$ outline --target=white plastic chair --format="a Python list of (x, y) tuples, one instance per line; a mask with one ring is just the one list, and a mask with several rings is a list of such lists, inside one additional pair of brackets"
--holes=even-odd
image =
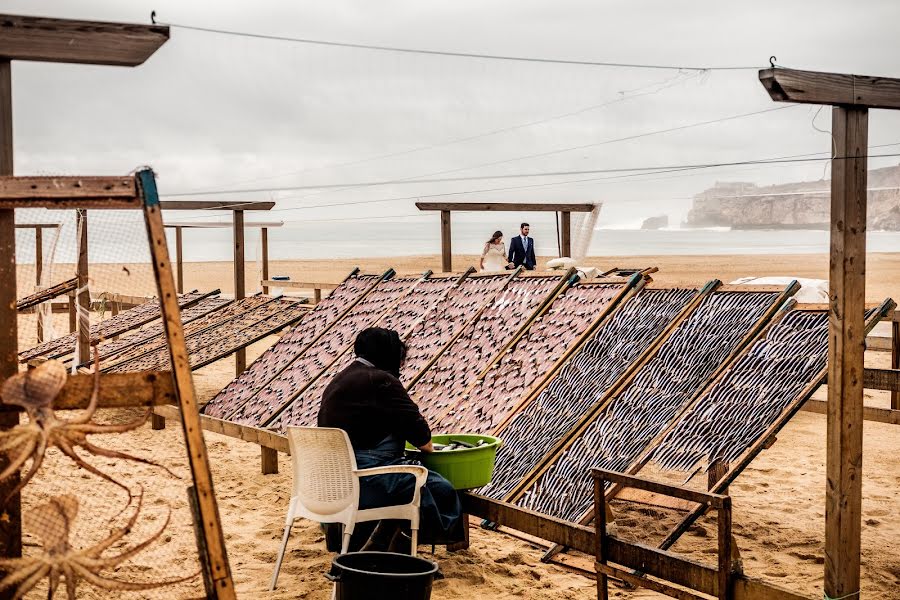
[[(409, 520), (411, 529), (411, 555), (416, 557), (421, 489), (425, 484), (428, 472), (423, 466), (403, 465), (358, 469), (352, 445), (345, 431), (334, 428), (302, 427), (288, 427), (288, 436), (293, 472), (293, 489), (286, 520), (283, 538), (269, 589), (274, 591), (293, 522), (299, 518), (304, 518), (322, 523), (342, 523), (344, 527), (341, 554), (346, 554), (356, 523), (384, 519)], [(360, 491), (359, 478), (393, 473), (404, 473), (416, 476), (415, 489), (412, 500), (407, 504), (361, 510), (358, 508)]]

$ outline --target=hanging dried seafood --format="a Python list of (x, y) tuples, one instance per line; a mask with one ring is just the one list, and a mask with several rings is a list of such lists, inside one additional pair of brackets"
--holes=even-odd
[(490, 485), (482, 489), (482, 493), (499, 500), (504, 499), (577, 422), (596, 404), (630, 365), (640, 357), (696, 295), (696, 289), (645, 289), (625, 302), (602, 324), (580, 350), (572, 356), (542, 391), (516, 414), (498, 434), (505, 442), (498, 452), (494, 474)]
[(159, 467), (174, 477), (178, 477), (164, 466), (153, 461), (95, 445), (88, 440), (89, 435), (121, 433), (136, 429), (146, 422), (150, 414), (149, 410), (139, 419), (125, 424), (99, 424), (91, 420), (98, 406), (100, 378), (99, 370), (95, 370), (93, 390), (88, 407), (80, 417), (64, 419), (57, 416), (52, 407), (53, 402), (62, 390), (67, 380), (67, 369), (59, 361), (48, 361), (34, 369), (16, 374), (5, 381), (0, 391), (3, 403), (23, 408), (28, 416), (28, 422), (0, 432), (0, 451), (8, 456), (9, 464), (0, 475), (0, 481), (4, 481), (15, 473), (31, 458), (32, 463), (30, 468), (22, 477), (20, 482), (7, 496), (5, 500), (19, 492), (34, 476), (42, 465), (48, 448), (56, 447), (80, 467), (130, 492), (128, 487), (85, 460), (76, 453), (76, 449), (80, 448), (95, 456), (128, 460)]
[[(71, 495), (56, 496), (28, 513), (34, 531), (40, 542), (40, 555), (17, 558), (0, 558), (0, 568), (6, 575), (0, 582), (0, 591), (15, 590), (14, 598), (21, 598), (40, 583), (44, 578), (48, 579), (48, 599), (53, 596), (64, 578), (67, 600), (75, 600), (78, 581), (84, 581), (98, 588), (119, 592), (148, 590), (184, 582), (197, 577), (199, 572), (180, 578), (154, 582), (125, 581), (104, 575), (104, 571), (117, 570), (121, 564), (137, 555), (158, 540), (169, 524), (171, 515), (167, 516), (162, 526), (146, 539), (133, 545), (121, 547), (121, 543), (134, 528), (141, 510), (143, 496), (142, 491), (137, 497), (137, 505), (128, 521), (122, 526), (111, 526), (109, 536), (88, 548), (73, 548), (70, 539), (78, 515), (79, 503), (76, 497)], [(118, 546), (115, 552), (109, 552), (113, 546)]]

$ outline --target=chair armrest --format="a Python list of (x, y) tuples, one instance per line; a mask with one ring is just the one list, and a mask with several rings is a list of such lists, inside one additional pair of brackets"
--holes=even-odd
[(416, 480), (416, 489), (424, 486), (426, 482), (428, 471), (425, 467), (413, 465), (395, 465), (391, 466), (385, 466), (354, 470), (353, 474), (358, 477), (365, 477), (386, 474), (409, 474), (415, 476)]

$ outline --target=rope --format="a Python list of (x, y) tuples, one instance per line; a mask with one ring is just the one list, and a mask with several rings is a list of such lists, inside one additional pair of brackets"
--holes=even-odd
[(860, 596), (860, 591), (856, 591), (842, 596), (836, 597), (831, 597), (826, 593), (823, 592), (823, 600), (844, 600), (856, 596)]

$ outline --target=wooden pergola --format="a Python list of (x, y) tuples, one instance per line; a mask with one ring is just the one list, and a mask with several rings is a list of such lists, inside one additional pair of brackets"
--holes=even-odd
[[(860, 590), (862, 467), (864, 404), (864, 326), (867, 202), (868, 112), (871, 107), (900, 111), (900, 79), (770, 68), (758, 72), (760, 80), (774, 101), (832, 105), (832, 134), (834, 149), (832, 161), (831, 195), (828, 386), (827, 423), (824, 593), (826, 598), (857, 598)], [(895, 323), (893, 333), (896, 340), (898, 330)]]
[[(174, 228), (176, 233), (177, 283), (179, 293), (183, 293), (184, 289), (183, 244), (183, 229), (215, 229), (234, 228), (234, 222), (166, 222), (165, 228)], [(244, 223), (244, 228), (260, 228), (262, 251), (262, 280), (267, 280), (269, 276), (268, 243), (268, 229), (282, 227), (284, 222), (256, 222)], [(235, 244), (235, 266), (239, 262), (244, 263), (245, 256), (237, 256), (238, 248)], [(263, 292), (268, 293), (267, 287), (263, 287)]]
[[(62, 178), (49, 182), (44, 178), (14, 178), (12, 64), (14, 60), (132, 67), (142, 64), (169, 39), (169, 28), (165, 26), (116, 23), (9, 15), (0, 15), (0, 166), (4, 198), (0, 205), (0, 278), (5, 282), (0, 288), (0, 378), (7, 378), (18, 372), (18, 334), (16, 303), (15, 209), (24, 207), (73, 208), (81, 212), (89, 208), (142, 208), (137, 196), (135, 178)], [(193, 471), (198, 539), (202, 538), (206, 554), (207, 591), (217, 598), (232, 599), (235, 595), (208, 466), (205, 471)], [(0, 557), (9, 558), (22, 556), (22, 526), (20, 496), (15, 493), (5, 503), (3, 517), (0, 521)], [(192, 458), (206, 466), (205, 442), (190, 422), (196, 416), (184, 414), (185, 443)], [(158, 385), (150, 379), (137, 386), (132, 376), (123, 381), (127, 390), (116, 393), (131, 402), (142, 392), (150, 392), (154, 400), (162, 400)], [(0, 414), (0, 429), (10, 429), (19, 423), (19, 413), (3, 410)], [(175, 379), (187, 388), (186, 406), (193, 402), (193, 388), (176, 364)], [(0, 496), (7, 497), (20, 481), (17, 474), (0, 483)], [(86, 406), (89, 384), (80, 386), (77, 405)], [(14, 585), (0, 591), (0, 600), (13, 597), (17, 592)], [(157, 212), (158, 198), (151, 176), (153, 207), (150, 212)], [(87, 263), (86, 244), (82, 243), (79, 268)], [(181, 334), (179, 324), (169, 326), (176, 338)], [(79, 302), (90, 302), (86, 292), (79, 295)], [(82, 287), (87, 275), (86, 270), (78, 276)], [(0, 457), (1, 468), (7, 459)]]
[(456, 211), (479, 212), (555, 212), (560, 214), (560, 251), (562, 256), (571, 256), (571, 212), (591, 212), (599, 205), (586, 203), (515, 203), (497, 202), (475, 203), (459, 203), (417, 202), (416, 207), (423, 211), (441, 211), (441, 231), (442, 271), (447, 272), (452, 271), (451, 230), (451, 212)]

